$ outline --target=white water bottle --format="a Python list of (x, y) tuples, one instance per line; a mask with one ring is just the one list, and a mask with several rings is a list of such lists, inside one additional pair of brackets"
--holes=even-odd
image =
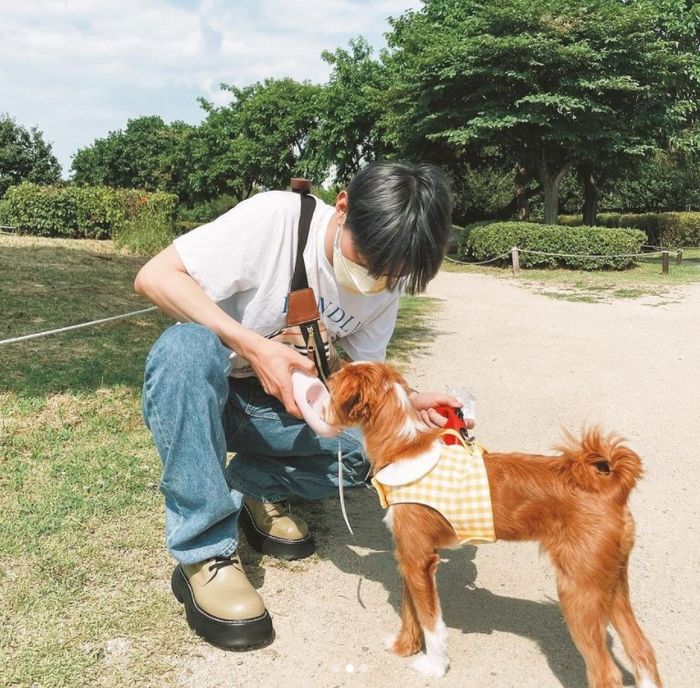
[(462, 412), (465, 420), (476, 420), (476, 399), (466, 388), (462, 388), (447, 386), (446, 389), (447, 394), (457, 399), (462, 405)]

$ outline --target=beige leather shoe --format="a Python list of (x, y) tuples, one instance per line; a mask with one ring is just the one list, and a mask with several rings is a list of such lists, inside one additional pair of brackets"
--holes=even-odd
[(304, 558), (312, 554), (315, 549), (314, 542), (307, 525), (300, 517), (293, 515), (288, 500), (272, 503), (260, 502), (246, 495), (239, 522), (251, 546), (256, 550), (265, 554), (292, 560)]
[(174, 569), (171, 580), (172, 593), (185, 607), (188, 624), (196, 633), (212, 644), (226, 648), (242, 648), (261, 645), (270, 642), (274, 636), (271, 619), (260, 596), (248, 580), (237, 553), (228, 558), (218, 557), (193, 565), (180, 564)]

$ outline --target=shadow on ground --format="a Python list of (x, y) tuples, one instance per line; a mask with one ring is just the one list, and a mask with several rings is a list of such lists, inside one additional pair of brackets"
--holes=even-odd
[[(552, 672), (565, 688), (585, 688), (587, 684), (584, 664), (571, 639), (559, 607), (555, 601), (541, 602), (498, 595), (475, 584), (477, 573), (475, 562), (476, 547), (466, 546), (460, 550), (441, 550), (442, 561), (437, 576), (445, 623), (448, 627), (461, 630), (466, 637), (470, 634), (511, 633), (532, 640), (538, 645)], [(389, 592), (389, 601), (399, 618), (401, 607), (401, 586), (389, 533), (381, 521), (383, 514), (373, 490), (357, 488), (349, 492), (348, 513), (357, 535), (353, 538), (346, 530), (341, 518), (338, 500), (333, 498), (314, 503), (296, 502), (296, 509), (311, 525), (316, 538), (318, 557), (332, 561), (343, 573), (359, 576), (356, 591), (358, 604), (362, 605), (362, 584), (366, 580), (380, 583)], [(262, 583), (260, 556), (250, 559), (258, 582)], [(619, 664), (624, 683), (634, 685), (634, 677)], [(358, 554), (349, 546), (371, 550), (369, 554)], [(457, 654), (453, 642), (450, 653)], [(608, 636), (608, 648), (613, 643)], [(465, 637), (462, 642), (469, 643), (469, 638)]]

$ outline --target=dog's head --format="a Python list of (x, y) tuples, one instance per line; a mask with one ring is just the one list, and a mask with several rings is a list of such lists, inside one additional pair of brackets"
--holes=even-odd
[(380, 422), (382, 418), (393, 419), (392, 424), (413, 410), (409, 398), (410, 389), (401, 375), (388, 364), (356, 362), (344, 366), (329, 379), (329, 387), (331, 398), (330, 412), (327, 417), (330, 423), (340, 427), (359, 426), (365, 428), (368, 424)]

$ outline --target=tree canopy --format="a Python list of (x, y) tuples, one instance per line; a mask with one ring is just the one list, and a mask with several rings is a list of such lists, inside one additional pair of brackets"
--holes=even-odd
[(61, 168), (53, 153), (51, 144), (45, 141), (42, 133), (35, 127), (28, 129), (19, 124), (7, 114), (0, 114), (0, 196), (1, 198), (9, 187), (27, 181), (42, 184), (54, 183), (60, 180)]
[(397, 18), (388, 37), (391, 50), (385, 60), (393, 75), (389, 95), (391, 128), (401, 149), (451, 164), (488, 145), (496, 146), (513, 162), (540, 180), (545, 194), (545, 222), (556, 222), (559, 182), (573, 165), (599, 170), (614, 165), (618, 170), (663, 146), (688, 125), (697, 107), (698, 52), (684, 32), (689, 28), (679, 7), (676, 24), (663, 20), (657, 3), (644, 0), (505, 0), (495, 3), (472, 0), (424, 0), (423, 8)]
[(79, 150), (73, 158), (72, 166), (73, 180), (80, 184), (103, 185), (122, 188), (142, 188), (149, 191), (163, 190), (187, 196), (186, 179), (190, 164), (188, 153), (189, 138), (197, 127), (179, 121), (168, 126), (160, 116), (145, 116), (128, 120), (126, 129), (109, 132), (105, 138), (95, 140), (93, 144)]
[[(665, 172), (667, 165), (648, 165), (649, 160), (683, 160), (693, 167), (700, 149), (700, 4), (684, 0), (423, 0), (422, 6), (392, 19), (387, 48), (376, 55), (362, 36), (321, 55), (332, 69), (325, 85), (286, 79), (267, 79), (247, 86), (221, 85), (231, 98), (225, 106), (199, 99), (205, 114), (202, 124), (166, 123), (158, 116), (140, 117), (77, 152), (72, 167), (75, 182), (172, 191), (188, 206), (228, 194), (239, 200), (259, 189), (284, 187), (291, 176), (308, 176), (318, 184), (328, 179), (344, 185), (364, 163), (381, 157), (433, 161), (449, 172), (459, 195), (457, 210), (467, 216), (527, 217), (529, 199), (543, 192), (545, 222), (556, 222), (561, 181), (567, 179), (567, 199), (579, 198), (587, 222), (594, 223), (599, 197), (612, 198), (611, 189), (651, 170)], [(663, 203), (682, 196), (666, 184)], [(645, 195), (661, 187), (646, 184)], [(581, 190), (572, 195), (572, 178)]]

